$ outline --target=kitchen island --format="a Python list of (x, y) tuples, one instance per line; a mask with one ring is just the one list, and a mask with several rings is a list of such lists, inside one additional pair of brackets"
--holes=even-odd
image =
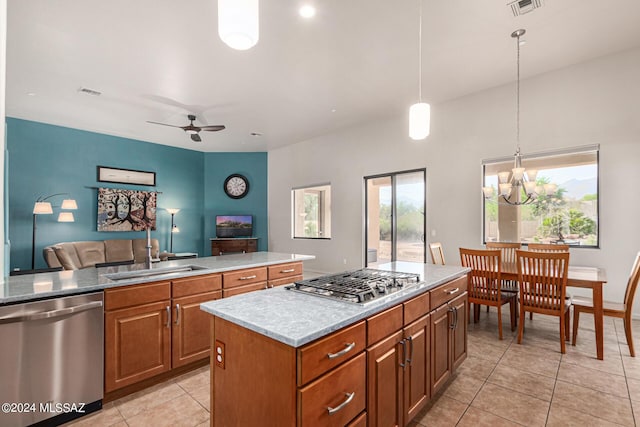
[(467, 286), (467, 268), (397, 262), (378, 267), (391, 271), (420, 273), (422, 283), (365, 304), (354, 304), (278, 288), (202, 304), (200, 308), (212, 315), (211, 404), (211, 426), (259, 425), (269, 419), (269, 425), (288, 426), (358, 426), (407, 425), (416, 414), (447, 381), (466, 356)]

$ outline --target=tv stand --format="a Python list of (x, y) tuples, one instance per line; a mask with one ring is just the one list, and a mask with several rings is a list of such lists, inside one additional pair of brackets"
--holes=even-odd
[(241, 237), (237, 238), (210, 238), (211, 244), (211, 255), (216, 256), (231, 253), (242, 253), (257, 252), (257, 242), (258, 238), (250, 237), (246, 237), (244, 238)]

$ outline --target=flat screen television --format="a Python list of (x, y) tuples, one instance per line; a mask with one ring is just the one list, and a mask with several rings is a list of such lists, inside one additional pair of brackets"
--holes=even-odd
[(252, 215), (221, 215), (216, 217), (216, 236), (220, 238), (247, 237), (251, 237), (253, 233), (252, 219)]

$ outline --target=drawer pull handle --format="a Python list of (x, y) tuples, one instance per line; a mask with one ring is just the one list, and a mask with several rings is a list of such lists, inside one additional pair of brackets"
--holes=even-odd
[(327, 408), (329, 415), (333, 415), (334, 414), (342, 409), (352, 401), (355, 395), (355, 391), (351, 393), (345, 393), (346, 397), (347, 396), (346, 400), (336, 407), (335, 408), (329, 407), (327, 407)]
[(175, 324), (178, 325), (180, 324), (180, 304), (176, 304), (175, 309), (176, 313), (176, 317)]
[(445, 290), (443, 291), (449, 295), (451, 295), (457, 293), (459, 290), (459, 288), (454, 288), (456, 289), (449, 290)]
[(281, 270), (280, 273), (288, 273), (295, 272), (295, 269), (288, 269), (284, 270)]
[(168, 328), (170, 328), (171, 324), (171, 308), (170, 306), (166, 306), (167, 319), (166, 326)]
[(336, 353), (328, 353), (327, 355), (330, 360), (331, 360), (344, 355), (350, 351), (355, 347), (356, 343), (352, 342), (353, 343), (349, 343), (345, 344), (346, 347), (342, 350)]
[(239, 280), (247, 280), (254, 279), (258, 276), (256, 275), (253, 275), (249, 276), (244, 276), (239, 278)]

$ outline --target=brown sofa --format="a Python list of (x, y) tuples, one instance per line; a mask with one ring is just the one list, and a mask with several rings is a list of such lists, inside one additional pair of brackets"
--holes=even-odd
[[(134, 260), (135, 263), (144, 263), (146, 256), (146, 249), (147, 239), (119, 239), (99, 241), (64, 242), (48, 246), (43, 249), (43, 255), (49, 267), (61, 267), (65, 270), (74, 270), (92, 267), (100, 263), (120, 262)], [(173, 254), (159, 251), (159, 243), (157, 239), (151, 239), (151, 250), (152, 258), (163, 261)]]

